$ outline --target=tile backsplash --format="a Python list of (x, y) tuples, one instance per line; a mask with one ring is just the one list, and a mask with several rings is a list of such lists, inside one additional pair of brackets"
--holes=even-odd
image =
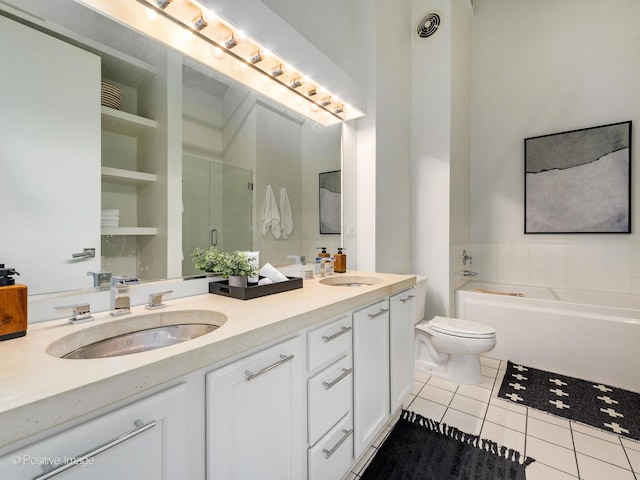
[[(623, 293), (640, 293), (640, 245), (614, 244), (514, 243), (474, 243), (476, 244), (456, 245), (452, 248), (452, 260), (455, 289), (471, 278), (460, 275), (462, 270), (470, 270), (478, 273), (477, 279), (500, 283), (507, 283), (587, 290), (596, 290)], [(471, 264), (462, 265), (462, 253), (464, 249), (472, 257)]]

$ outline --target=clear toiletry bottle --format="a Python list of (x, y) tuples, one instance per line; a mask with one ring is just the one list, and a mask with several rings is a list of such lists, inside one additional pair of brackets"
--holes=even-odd
[(339, 246), (338, 251), (334, 256), (334, 273), (345, 273), (347, 264), (346, 254), (342, 251), (347, 249)]

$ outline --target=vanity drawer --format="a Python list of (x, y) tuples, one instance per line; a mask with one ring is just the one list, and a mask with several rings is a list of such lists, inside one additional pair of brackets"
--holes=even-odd
[(352, 403), (353, 381), (352, 359), (349, 354), (308, 380), (308, 437), (309, 445), (313, 445), (334, 425), (351, 410)]
[(319, 441), (317, 445), (309, 449), (308, 454), (308, 480), (340, 480), (351, 467), (353, 455), (353, 423), (351, 415), (347, 415)]
[(351, 316), (343, 316), (332, 322), (308, 333), (307, 337), (308, 355), (308, 371), (311, 372), (324, 364), (328, 363), (351, 351), (352, 347), (352, 321)]

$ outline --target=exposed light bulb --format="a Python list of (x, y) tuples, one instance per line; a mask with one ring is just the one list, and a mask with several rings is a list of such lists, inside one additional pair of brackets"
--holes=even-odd
[(151, 21), (155, 21), (159, 18), (157, 13), (154, 11), (150, 9), (147, 9), (146, 14), (147, 18)]
[(212, 53), (215, 58), (221, 59), (223, 58), (225, 54), (223, 50), (219, 47), (213, 47), (212, 49)]

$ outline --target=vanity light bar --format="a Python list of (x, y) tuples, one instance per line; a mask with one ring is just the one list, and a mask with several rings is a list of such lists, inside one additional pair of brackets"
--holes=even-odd
[[(281, 88), (269, 96), (321, 124), (328, 125), (341, 121), (349, 120), (363, 116), (360, 111), (342, 103), (339, 108), (329, 108), (332, 102), (330, 91), (315, 84), (306, 91), (295, 90), (303, 84), (304, 75), (290, 66), (256, 42), (248, 38), (240, 31), (217, 17), (205, 7), (201, 5), (195, 0), (185, 0), (177, 3), (172, 0), (134, 0), (138, 3), (142, 4), (173, 24), (189, 31), (198, 39), (206, 43), (208, 48), (221, 49), (228, 56), (239, 62), (240, 67), (249, 67), (266, 78), (276, 82)], [(305, 100), (302, 102), (285, 102), (285, 97), (292, 94), (296, 98)], [(244, 81), (236, 76), (230, 75), (235, 79), (255, 89), (255, 85)], [(261, 93), (266, 94), (263, 89), (258, 89)], [(302, 107), (307, 102), (308, 108)], [(262, 61), (269, 58), (269, 62)]]

